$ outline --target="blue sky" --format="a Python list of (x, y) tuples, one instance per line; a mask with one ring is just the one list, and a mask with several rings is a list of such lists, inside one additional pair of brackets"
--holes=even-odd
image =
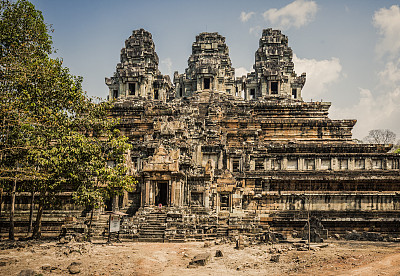
[(187, 60), (191, 52), (191, 45), (200, 32), (218, 32), (226, 38), (232, 62), (238, 74), (251, 71), (262, 28), (280, 28), (289, 38), (289, 44), (294, 52), (295, 69), (298, 74), (307, 72), (307, 80), (303, 92), (303, 100), (321, 100), (331, 102), (330, 119), (355, 119), (359, 120), (353, 132), (355, 138), (364, 138), (370, 129), (385, 128), (391, 129), (400, 137), (400, 1), (370, 1), (366, 0), (350, 1), (308, 1), (304, 0), (288, 1), (225, 1), (221, 0), (205, 1), (171, 1), (75, 0), (62, 1), (48, 0), (34, 0), (35, 7), (42, 11), (46, 22), (54, 27), (53, 39), (57, 57), (63, 57), (64, 65), (70, 68), (72, 74), (84, 76), (84, 88), (90, 96), (106, 97), (108, 91), (103, 78), (112, 76), (119, 59), (120, 50), (134, 29), (144, 28), (152, 33), (160, 63), (159, 67), (162, 73), (172, 75), (175, 70), (182, 73), (187, 66)]

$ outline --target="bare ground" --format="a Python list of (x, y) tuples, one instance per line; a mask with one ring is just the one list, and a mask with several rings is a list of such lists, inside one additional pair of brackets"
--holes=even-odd
[[(71, 263), (76, 262), (75, 268), (79, 271), (78, 275), (177, 275), (181, 276), (194, 275), (323, 275), (400, 275), (400, 243), (348, 241), (328, 241), (328, 246), (324, 248), (316, 248), (310, 251), (299, 251), (290, 244), (260, 245), (254, 245), (246, 247), (242, 250), (235, 249), (235, 244), (229, 243), (204, 247), (205, 243), (200, 242), (182, 243), (138, 243), (128, 242), (108, 244), (96, 243), (78, 243), (58, 244), (54, 241), (43, 242), (20, 242), (13, 246), (7, 242), (0, 242), (0, 275), (18, 275), (21, 270), (28, 269), (34, 270), (37, 274), (48, 275), (69, 275), (72, 271), (67, 268)], [(212, 257), (206, 265), (192, 268), (188, 268), (189, 263), (196, 254), (210, 253)], [(271, 261), (271, 255), (279, 255), (279, 262)], [(215, 257), (216, 250), (222, 250), (223, 257)]]

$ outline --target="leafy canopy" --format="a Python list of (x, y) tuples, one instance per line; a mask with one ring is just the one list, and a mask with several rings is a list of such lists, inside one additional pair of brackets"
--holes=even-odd
[[(64, 67), (61, 59), (49, 57), (52, 52), (51, 28), (45, 23), (41, 12), (35, 9), (33, 4), (25, 0), (16, 1), (0, 0), (0, 36), (1, 40), (0, 49), (0, 77), (1, 98), (0, 105), (0, 178), (4, 187), (8, 189), (11, 181), (17, 178), (23, 188), (39, 192), (39, 204), (52, 204), (58, 192), (73, 191), (76, 202), (89, 206), (97, 206), (99, 202), (113, 194), (119, 193), (124, 189), (131, 189), (136, 183), (128, 174), (124, 159), (124, 155), (129, 148), (126, 138), (121, 136), (114, 128), (116, 122), (106, 117), (111, 103), (90, 99), (82, 89), (82, 78), (71, 75), (68, 68)], [(105, 166), (111, 159), (116, 165), (112, 167)]]

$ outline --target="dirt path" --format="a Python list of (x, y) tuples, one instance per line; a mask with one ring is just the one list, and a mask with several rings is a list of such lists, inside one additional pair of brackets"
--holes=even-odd
[[(75, 268), (79, 271), (78, 275), (133, 275), (137, 276), (170, 275), (186, 276), (193, 275), (321, 275), (400, 275), (400, 243), (348, 242), (339, 242), (331, 241), (326, 248), (316, 248), (311, 251), (299, 251), (292, 244), (258, 245), (252, 245), (240, 250), (235, 249), (234, 243), (229, 243), (210, 246), (202, 242), (180, 243), (140, 243), (126, 242), (109, 245), (105, 244), (75, 243), (59, 244), (55, 242), (23, 243), (12, 245), (0, 241), (0, 275), (17, 275), (21, 270), (30, 269), (43, 275), (69, 275), (71, 271), (71, 264), (75, 263)], [(187, 267), (194, 256), (202, 253), (208, 253), (212, 256), (206, 265), (192, 268)], [(220, 250), (224, 253), (222, 257), (215, 257), (216, 250)], [(272, 256), (279, 256), (277, 262), (271, 261)]]
[(344, 274), (340, 274), (343, 275), (385, 275), (389, 276), (394, 275), (400, 275), (400, 253), (396, 253), (388, 256), (386, 256), (382, 259), (378, 260), (372, 262), (350, 270)]

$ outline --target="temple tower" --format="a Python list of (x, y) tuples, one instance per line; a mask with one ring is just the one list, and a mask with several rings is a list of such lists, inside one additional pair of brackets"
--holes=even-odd
[(109, 88), (109, 98), (110, 100), (122, 97), (142, 98), (156, 100), (166, 101), (172, 89), (172, 85), (169, 76), (161, 74), (158, 68), (159, 60), (157, 53), (155, 52), (155, 48), (151, 33), (143, 29), (138, 30), (134, 30), (131, 36), (125, 42), (125, 48), (121, 49), (120, 63), (118, 63), (113, 77), (105, 79), (106, 84)]
[(253, 67), (255, 71), (250, 73), (237, 81), (238, 85), (243, 89), (245, 99), (252, 100), (262, 97), (279, 97), (297, 99), (301, 99), (301, 91), (305, 83), (306, 78), (306, 74), (302, 72), (301, 76), (297, 76), (294, 70), (294, 64), (292, 60), (293, 55), (293, 51), (288, 45), (288, 40), (287, 36), (283, 35), (280, 30), (274, 30), (270, 29), (263, 29), (262, 36), (259, 41), (259, 47), (255, 54), (255, 63)]
[(229, 55), (229, 50), (225, 42), (225, 38), (217, 33), (210, 33), (204, 32), (196, 36), (196, 40), (192, 45), (192, 53), (188, 60), (188, 67), (183, 74), (174, 73), (174, 83), (176, 87), (176, 97), (190, 96), (195, 92), (205, 90), (222, 91), (231, 94), (235, 85), (235, 73)]

